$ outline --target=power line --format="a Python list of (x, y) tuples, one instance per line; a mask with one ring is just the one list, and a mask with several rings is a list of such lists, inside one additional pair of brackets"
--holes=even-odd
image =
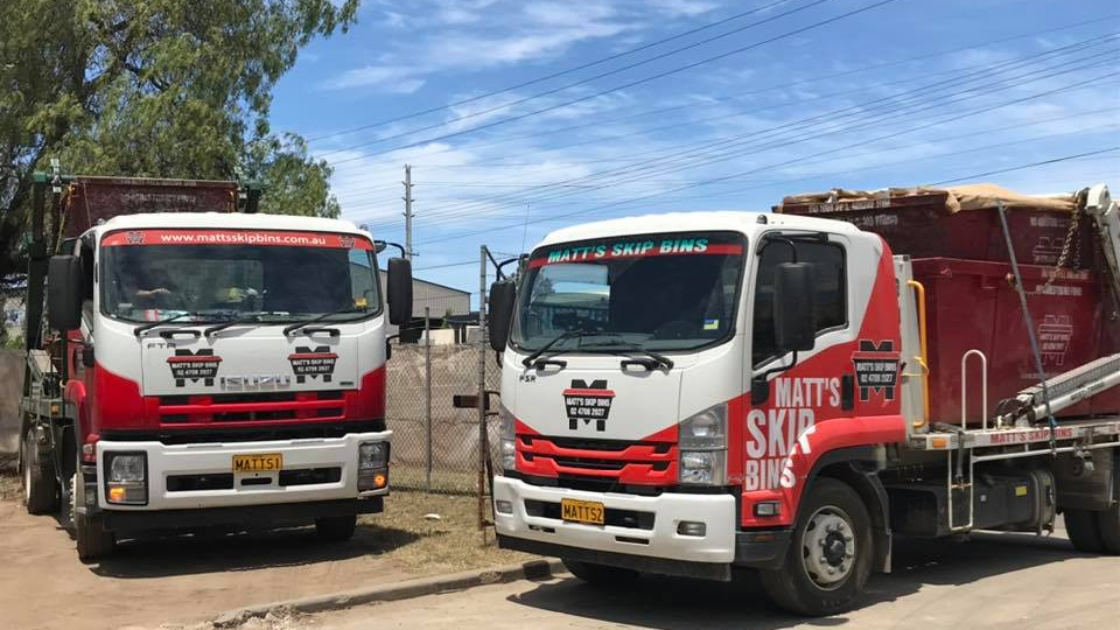
[(544, 82), (637, 53), (700, 32), (726, 24), (750, 15), (765, 11), (793, 0), (778, 0), (769, 4), (763, 5), (693, 29), (687, 30), (672, 36), (561, 71), (472, 97), (462, 99), (443, 105), (381, 121), (309, 138), (308, 142), (314, 142), (324, 139), (353, 133), (415, 118), (475, 102), (501, 94)]
[[(910, 164), (939, 158), (964, 155), (1060, 137), (1120, 128), (1120, 123), (1100, 128), (1084, 128), (1073, 131), (1042, 135), (1005, 142), (924, 155), (920, 157), (904, 160), (895, 159), (890, 162), (875, 164), (855, 169), (847, 169), (839, 171), (816, 172), (806, 176), (762, 182), (752, 182), (756, 185), (700, 195), (694, 195), (686, 197), (671, 197), (659, 196), (654, 200), (658, 203), (667, 202), (693, 201), (703, 198), (716, 198), (779, 185), (868, 171), (901, 164)], [(1002, 131), (1010, 127), (1002, 127), (988, 130), (939, 138), (939, 142), (975, 136), (986, 133)], [(1031, 124), (1041, 124), (1114, 110), (1104, 109), (1080, 114), (1039, 121)], [(849, 154), (844, 157), (853, 158), (882, 153), (880, 149)], [(516, 219), (521, 220), (519, 216), (508, 214), (488, 216), (487, 220)], [(799, 161), (799, 166), (831, 162), (831, 159)], [(1083, 162), (1103, 159), (1099, 157), (1089, 157), (1076, 160)], [(571, 205), (581, 203), (577, 201), (551, 203), (563, 205)], [(541, 222), (563, 220), (550, 218)], [(717, 183), (726, 183), (733, 180), (725, 180)], [(903, 150), (909, 147), (895, 147)]]
[(1045, 160), (1006, 168), (971, 174), (966, 176), (936, 182), (926, 185), (933, 186), (948, 184), (970, 179), (977, 179), (994, 175), (1037, 167), (1062, 162), (1118, 151), (1120, 151), (1120, 146), (1107, 148), (1089, 152)]
[[(1089, 25), (1099, 25), (1120, 15), (1107, 15), (1060, 26), (1043, 29), (997, 39), (985, 39), (983, 43), (951, 48), (897, 60), (858, 67), (845, 71), (807, 78), (784, 84), (775, 85), (736, 94), (713, 97), (702, 103), (690, 103), (660, 108), (613, 118), (597, 118), (591, 122), (548, 130), (499, 138), (495, 141), (472, 144), (472, 148), (492, 146), (516, 140), (533, 138), (591, 127), (598, 127), (606, 123), (623, 121), (632, 119), (757, 95), (776, 90), (840, 78), (879, 69), (915, 62), (966, 51), (987, 48), (1000, 44), (1027, 38), (1032, 38)], [(495, 164), (499, 160), (489, 160), (468, 165), (452, 164), (428, 164), (427, 167), (456, 168), (478, 168), (486, 164), (498, 166), (537, 166), (537, 163), (513, 164), (509, 163)], [(451, 151), (451, 146), (431, 151), (427, 155), (439, 154)], [(576, 164), (582, 164), (612, 160), (582, 160)]]
[[(730, 56), (738, 54), (858, 15), (901, 0), (879, 0), (875, 3), (782, 34), (759, 42), (662, 72), (588, 95), (521, 114), (501, 119), (474, 127), (430, 138), (370, 154), (343, 159), (333, 162), (334, 165), (350, 162), (391, 152), (419, 146), (433, 142), (437, 142), (506, 124), (573, 105), (692, 69)], [(345, 151), (364, 146), (369, 142), (338, 150)]]
[(814, 0), (808, 4), (688, 45), (665, 52), (655, 56), (541, 92), (455, 117), (451, 119), (403, 131), (396, 134), (378, 138), (347, 147), (326, 152), (325, 156), (398, 139), (426, 131), (448, 126), (495, 112), (512, 108), (519, 105), (561, 92), (652, 63), (774, 21), (833, 0)]
[[(1093, 82), (1119, 75), (1119, 71), (1096, 77), (1091, 80), (1070, 85), (976, 110), (941, 120), (847, 145), (816, 154), (820, 156), (835, 154), (855, 147), (889, 139), (938, 125), (957, 120), (1064, 91), (1072, 91), (1095, 86)], [(796, 158), (791, 160), (694, 183), (658, 193), (598, 206), (557, 216), (556, 218), (570, 217), (611, 208), (622, 204), (656, 197), (662, 194), (683, 191), (737, 177), (746, 176), (795, 164), (804, 158)], [(465, 232), (426, 241), (426, 243), (439, 242), (478, 234), (507, 229), (512, 226), (501, 227)], [(536, 219), (530, 223), (538, 223), (543, 219)]]
[[(608, 141), (665, 130), (691, 126), (698, 123), (707, 122), (742, 116), (755, 115), (762, 111), (787, 107), (795, 103), (784, 103), (778, 105), (756, 109), (749, 111), (743, 111), (706, 118), (687, 122), (668, 125), (611, 136), (607, 138), (581, 141), (549, 147), (552, 150)], [(853, 93), (865, 91), (867, 88), (860, 88), (819, 96), (797, 104), (821, 100), (826, 100)], [(916, 79), (912, 77), (889, 84), (893, 85), (912, 82)], [(936, 76), (960, 71), (956, 69), (948, 72), (934, 73), (926, 76)], [(970, 67), (984, 67), (990, 71), (991, 66), (987, 64), (978, 64)], [(661, 149), (656, 149), (645, 153), (659, 153)], [(542, 187), (556, 182), (542, 183)], [(1091, 46), (1095, 40), (1087, 40)], [(897, 98), (897, 95), (887, 98)], [(1042, 54), (1051, 54), (1052, 51)], [(688, 146), (688, 143), (679, 146)], [(923, 77), (917, 77), (918, 81)], [(644, 155), (641, 153), (633, 155)], [(638, 164), (630, 164), (634, 166)]]
[[(543, 188), (555, 188), (559, 185), (580, 182), (611, 175), (618, 175), (634, 169), (649, 170), (644, 164), (664, 165), (667, 158), (686, 156), (701, 149), (711, 149), (723, 145), (732, 145), (745, 139), (759, 136), (786, 128), (793, 128), (815, 121), (827, 120), (830, 116), (835, 117), (846, 112), (865, 113), (867, 106), (898, 98), (908, 94), (923, 94), (932, 88), (958, 82), (970, 75), (964, 76), (919, 87), (896, 94), (836, 110), (772, 128), (759, 131), (755, 131), (714, 142), (686, 143), (678, 146), (682, 148), (692, 146), (696, 148), (669, 154), (662, 154), (653, 159), (636, 164), (610, 169), (585, 176), (561, 180)], [(970, 74), (973, 76), (981, 76), (986, 73), (990, 73), (1001, 66), (1011, 67), (1037, 57), (1052, 55), (1063, 50), (1080, 46), (1093, 45), (1101, 40), (1088, 40), (1071, 45), (992, 66), (985, 66), (986, 70)], [(503, 195), (488, 200), (484, 199), (481, 203), (500, 200), (521, 201), (528, 199), (524, 194), (513, 193), (512, 195)], [(462, 202), (458, 207), (476, 205), (481, 202)], [(446, 208), (444, 212), (436, 214), (448, 215)], [(941, 95), (942, 101), (947, 96)]]
[[(1063, 50), (1079, 47), (1087, 47), (1085, 42), (1078, 42), (1077, 44), (1032, 55), (1026, 58), (1021, 58), (990, 67), (985, 71), (972, 73), (953, 79), (919, 87), (912, 90), (863, 103), (775, 127), (713, 142), (701, 143), (695, 148), (666, 155), (661, 155), (654, 159), (644, 162), (653, 166), (640, 167), (648, 171), (651, 168), (660, 168), (663, 172), (671, 166), (665, 162), (669, 158), (677, 158), (677, 163), (683, 159), (695, 161), (689, 168), (694, 167), (706, 162), (725, 160), (735, 155), (725, 153), (715, 159), (696, 153), (701, 150), (707, 150), (722, 146), (726, 148), (747, 138), (756, 137), (773, 133), (783, 128), (792, 129), (814, 121), (827, 121), (829, 117), (841, 119), (851, 116), (837, 116), (846, 112), (853, 112), (857, 114), (866, 114), (868, 105), (896, 100), (901, 96), (908, 94), (923, 94), (927, 92), (933, 87), (941, 86), (970, 77), (980, 77), (995, 70), (1001, 66), (1013, 67), (1033, 58), (1054, 54)], [(616, 177), (639, 167), (633, 166), (610, 169), (586, 176), (557, 182), (543, 188), (554, 188), (559, 184), (573, 183), (608, 176)], [(460, 206), (467, 206), (491, 203), (502, 201), (515, 202), (521, 202), (530, 199), (523, 194), (515, 193), (511, 195), (504, 195), (472, 202), (463, 202)], [(949, 99), (957, 94), (948, 93), (941, 95), (932, 102)], [(447, 211), (445, 205), (445, 212), (432, 214), (446, 218), (455, 214)], [(801, 137), (800, 142), (816, 138), (821, 136)], [(883, 118), (868, 121), (873, 124), (880, 124)], [(1032, 81), (1049, 77), (1043, 76), (1032, 79)], [(560, 193), (553, 193), (553, 197), (565, 195)], [(535, 197), (533, 201), (540, 201), (542, 197)], [(973, 88), (962, 92), (966, 93), (977, 89)], [(842, 131), (849, 130), (853, 127), (845, 127)], [(904, 111), (908, 105), (897, 111)], [(868, 126), (869, 122), (865, 122), (862, 126)], [(832, 131), (829, 135), (837, 133), (837, 131)], [(788, 139), (782, 143), (788, 145)], [(930, 109), (927, 102), (925, 109)], [(1051, 70), (1054, 68), (1048, 68), (1043, 71)], [(763, 150), (770, 147), (763, 146)], [(985, 92), (990, 94), (993, 90)], [(462, 215), (462, 210), (457, 214)], [(1091, 44), (1093, 40), (1087, 40)], [(599, 188), (605, 187), (601, 184)], [(615, 184), (620, 182), (611, 182)]]

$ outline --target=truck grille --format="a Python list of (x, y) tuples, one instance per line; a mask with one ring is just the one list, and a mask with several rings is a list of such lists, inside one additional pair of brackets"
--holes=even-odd
[(528, 476), (557, 479), (563, 487), (565, 479), (576, 483), (597, 480), (610, 484), (659, 486), (674, 485), (677, 479), (677, 445), (669, 442), (634, 442), (577, 438), (536, 436), (525, 436), (518, 437), (517, 446), (518, 458), (517, 471)]
[(241, 423), (245, 422), (320, 419), (344, 419), (343, 391), (323, 391), (319, 392), (270, 392), (180, 396), (163, 396), (159, 398), (159, 416), (161, 425)]

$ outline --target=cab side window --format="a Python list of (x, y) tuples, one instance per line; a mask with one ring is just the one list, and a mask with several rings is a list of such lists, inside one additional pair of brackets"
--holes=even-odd
[[(814, 267), (816, 302), (815, 315), (817, 333), (845, 327), (848, 322), (846, 280), (846, 260), (844, 248), (835, 243), (800, 241), (794, 240), (793, 245), (796, 250), (797, 262), (811, 263)], [(752, 362), (755, 368), (776, 357), (777, 353), (774, 342), (773, 297), (777, 266), (781, 264), (793, 261), (794, 251), (786, 241), (764, 241), (763, 251), (758, 261), (753, 331)]]

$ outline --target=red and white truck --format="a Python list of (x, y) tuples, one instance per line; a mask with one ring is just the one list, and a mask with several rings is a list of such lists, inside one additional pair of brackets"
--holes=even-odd
[[(346, 221), (255, 214), (260, 189), (222, 182), (36, 175), (28, 280), (26, 377), (23, 388), (20, 463), (26, 507), (32, 514), (59, 511), (75, 535), (79, 557), (86, 561), (112, 552), (116, 539), (145, 531), (231, 525), (262, 528), (313, 521), (320, 536), (334, 541), (351, 537), (358, 513), (380, 512), (389, 489), (389, 434), (385, 424), (386, 300), (378, 279), (377, 252), (384, 247)], [(394, 258), (389, 265), (389, 318), (398, 324), (411, 316), (410, 263)]]
[(502, 355), (500, 470), (492, 488), (496, 529), (501, 547), (560, 557), (576, 577), (593, 582), (619, 582), (648, 572), (728, 581), (734, 567), (757, 568), (771, 598), (790, 611), (815, 616), (850, 608), (873, 571), (890, 571), (892, 536), (957, 536), (978, 529), (1048, 532), (1061, 513), (1076, 548), (1120, 555), (1120, 292), (1120, 217), (1104, 186), (1067, 196), (1035, 199), (996, 189), (840, 191), (788, 200), (774, 213), (685, 213), (610, 220), (557, 230), (531, 251), (516, 282), (502, 281), (491, 290), (491, 343)]

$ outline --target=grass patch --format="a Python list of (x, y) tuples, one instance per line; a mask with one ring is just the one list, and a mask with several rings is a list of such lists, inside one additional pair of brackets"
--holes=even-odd
[(0, 468), (0, 500), (16, 499), (22, 495), (21, 481), (15, 468)]
[[(377, 538), (384, 537), (384, 548), (390, 549), (380, 557), (392, 560), (403, 569), (416, 574), (439, 574), (521, 562), (533, 559), (531, 555), (497, 549), (493, 528), (488, 528), (484, 545), (482, 533), (478, 528), (477, 497), (431, 494), (422, 492), (395, 490), (386, 501), (386, 511), (382, 514), (361, 517), (360, 523), (367, 526), (367, 532)], [(439, 521), (424, 518), (430, 514), (439, 514)], [(487, 519), (492, 518), (487, 508)]]
[[(436, 493), (448, 493), (474, 496), (477, 492), (478, 481), (476, 471), (453, 471), (441, 470), (437, 468), (431, 474), (431, 492)], [(423, 466), (407, 464), (393, 463), (390, 468), (390, 484), (394, 491), (402, 490), (409, 491), (425, 491), (427, 487), (427, 473)]]

